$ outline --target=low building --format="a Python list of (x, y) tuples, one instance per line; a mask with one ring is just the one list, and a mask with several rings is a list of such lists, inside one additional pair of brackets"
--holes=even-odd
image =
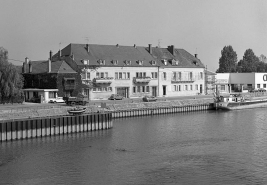
[(163, 97), (180, 96), (193, 95), (205, 93), (204, 80), (204, 66), (200, 60), (183, 49), (177, 49), (172, 45), (166, 48), (151, 47), (150, 43), (147, 47), (132, 45), (134, 46), (106, 45), (83, 44), (70, 44), (53, 56), (54, 59), (64, 59), (77, 73), (81, 75), (82, 84), (86, 85), (82, 89), (82, 93), (93, 99), (107, 99), (112, 94), (119, 94), (127, 98), (141, 97), (148, 95)]
[(215, 90), (216, 86), (215, 88), (216, 73), (213, 72), (208, 70), (205, 70), (205, 80), (206, 94), (212, 94), (216, 91)]
[(241, 92), (245, 92), (253, 90), (263, 89), (267, 90), (267, 73), (259, 73), (254, 72), (250, 73), (217, 73), (216, 77), (215, 86), (216, 84), (216, 89), (217, 93), (218, 91), (222, 93)]

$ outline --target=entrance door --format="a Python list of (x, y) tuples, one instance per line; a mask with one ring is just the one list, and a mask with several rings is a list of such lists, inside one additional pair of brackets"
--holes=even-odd
[(128, 88), (126, 87), (121, 87), (117, 88), (117, 94), (118, 94), (126, 98), (128, 97)]
[(163, 96), (167, 95), (166, 94), (166, 85), (163, 85)]
[(202, 89), (202, 83), (200, 86), (200, 91), (201, 95), (203, 90)]
[(152, 96), (155, 96), (156, 98), (157, 94), (157, 88), (158, 87), (154, 86), (152, 88)]

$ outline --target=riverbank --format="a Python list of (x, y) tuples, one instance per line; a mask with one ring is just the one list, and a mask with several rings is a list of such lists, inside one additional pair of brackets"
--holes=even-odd
[[(213, 98), (203, 98), (201, 99), (187, 99), (173, 100), (169, 101), (167, 100), (163, 100), (155, 102), (130, 102), (122, 104), (106, 104), (101, 106), (95, 105), (91, 105), (85, 106), (86, 110), (84, 114), (88, 114), (108, 112), (114, 112), (134, 110), (140, 110), (149, 109), (154, 110), (160, 108), (184, 107), (190, 106), (194, 106), (213, 103)], [(70, 115), (68, 112), (69, 109), (74, 108), (69, 106), (50, 105), (48, 106), (42, 106), (38, 107), (34, 106), (23, 107), (16, 109), (0, 110), (0, 120), (10, 120), (23, 119), (38, 118), (58, 116), (63, 116)]]

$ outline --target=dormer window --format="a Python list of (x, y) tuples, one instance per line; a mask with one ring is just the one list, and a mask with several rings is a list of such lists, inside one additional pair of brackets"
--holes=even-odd
[(156, 65), (156, 61), (151, 61), (151, 65)]
[(98, 60), (99, 64), (101, 65), (105, 65), (105, 60)]
[(127, 61), (126, 59), (125, 64), (127, 65), (131, 65), (131, 61)]
[(168, 65), (168, 63), (166, 59), (163, 59), (162, 61), (164, 65)]
[(193, 64), (197, 66), (199, 65), (198, 61), (193, 61)]
[(179, 61), (173, 59), (172, 61), (172, 65), (178, 65), (179, 63)]
[(114, 60), (111, 62), (115, 65), (118, 65), (118, 60)]
[(143, 61), (138, 60), (137, 62), (139, 65), (143, 65)]
[(89, 60), (82, 60), (82, 63), (85, 65), (89, 65)]

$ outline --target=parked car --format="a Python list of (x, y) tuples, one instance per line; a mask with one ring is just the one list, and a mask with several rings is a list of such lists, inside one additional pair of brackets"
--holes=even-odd
[(65, 100), (64, 102), (63, 97), (58, 97), (54, 99), (52, 99), (48, 102), (50, 103), (65, 103)]
[(143, 99), (144, 102), (148, 102), (157, 101), (157, 98), (153, 96), (144, 96)]
[(262, 88), (258, 88), (260, 89), (257, 89), (259, 93), (260, 92), (266, 92), (266, 89)]
[(124, 97), (118, 94), (113, 94), (107, 99), (112, 100), (122, 100)]

